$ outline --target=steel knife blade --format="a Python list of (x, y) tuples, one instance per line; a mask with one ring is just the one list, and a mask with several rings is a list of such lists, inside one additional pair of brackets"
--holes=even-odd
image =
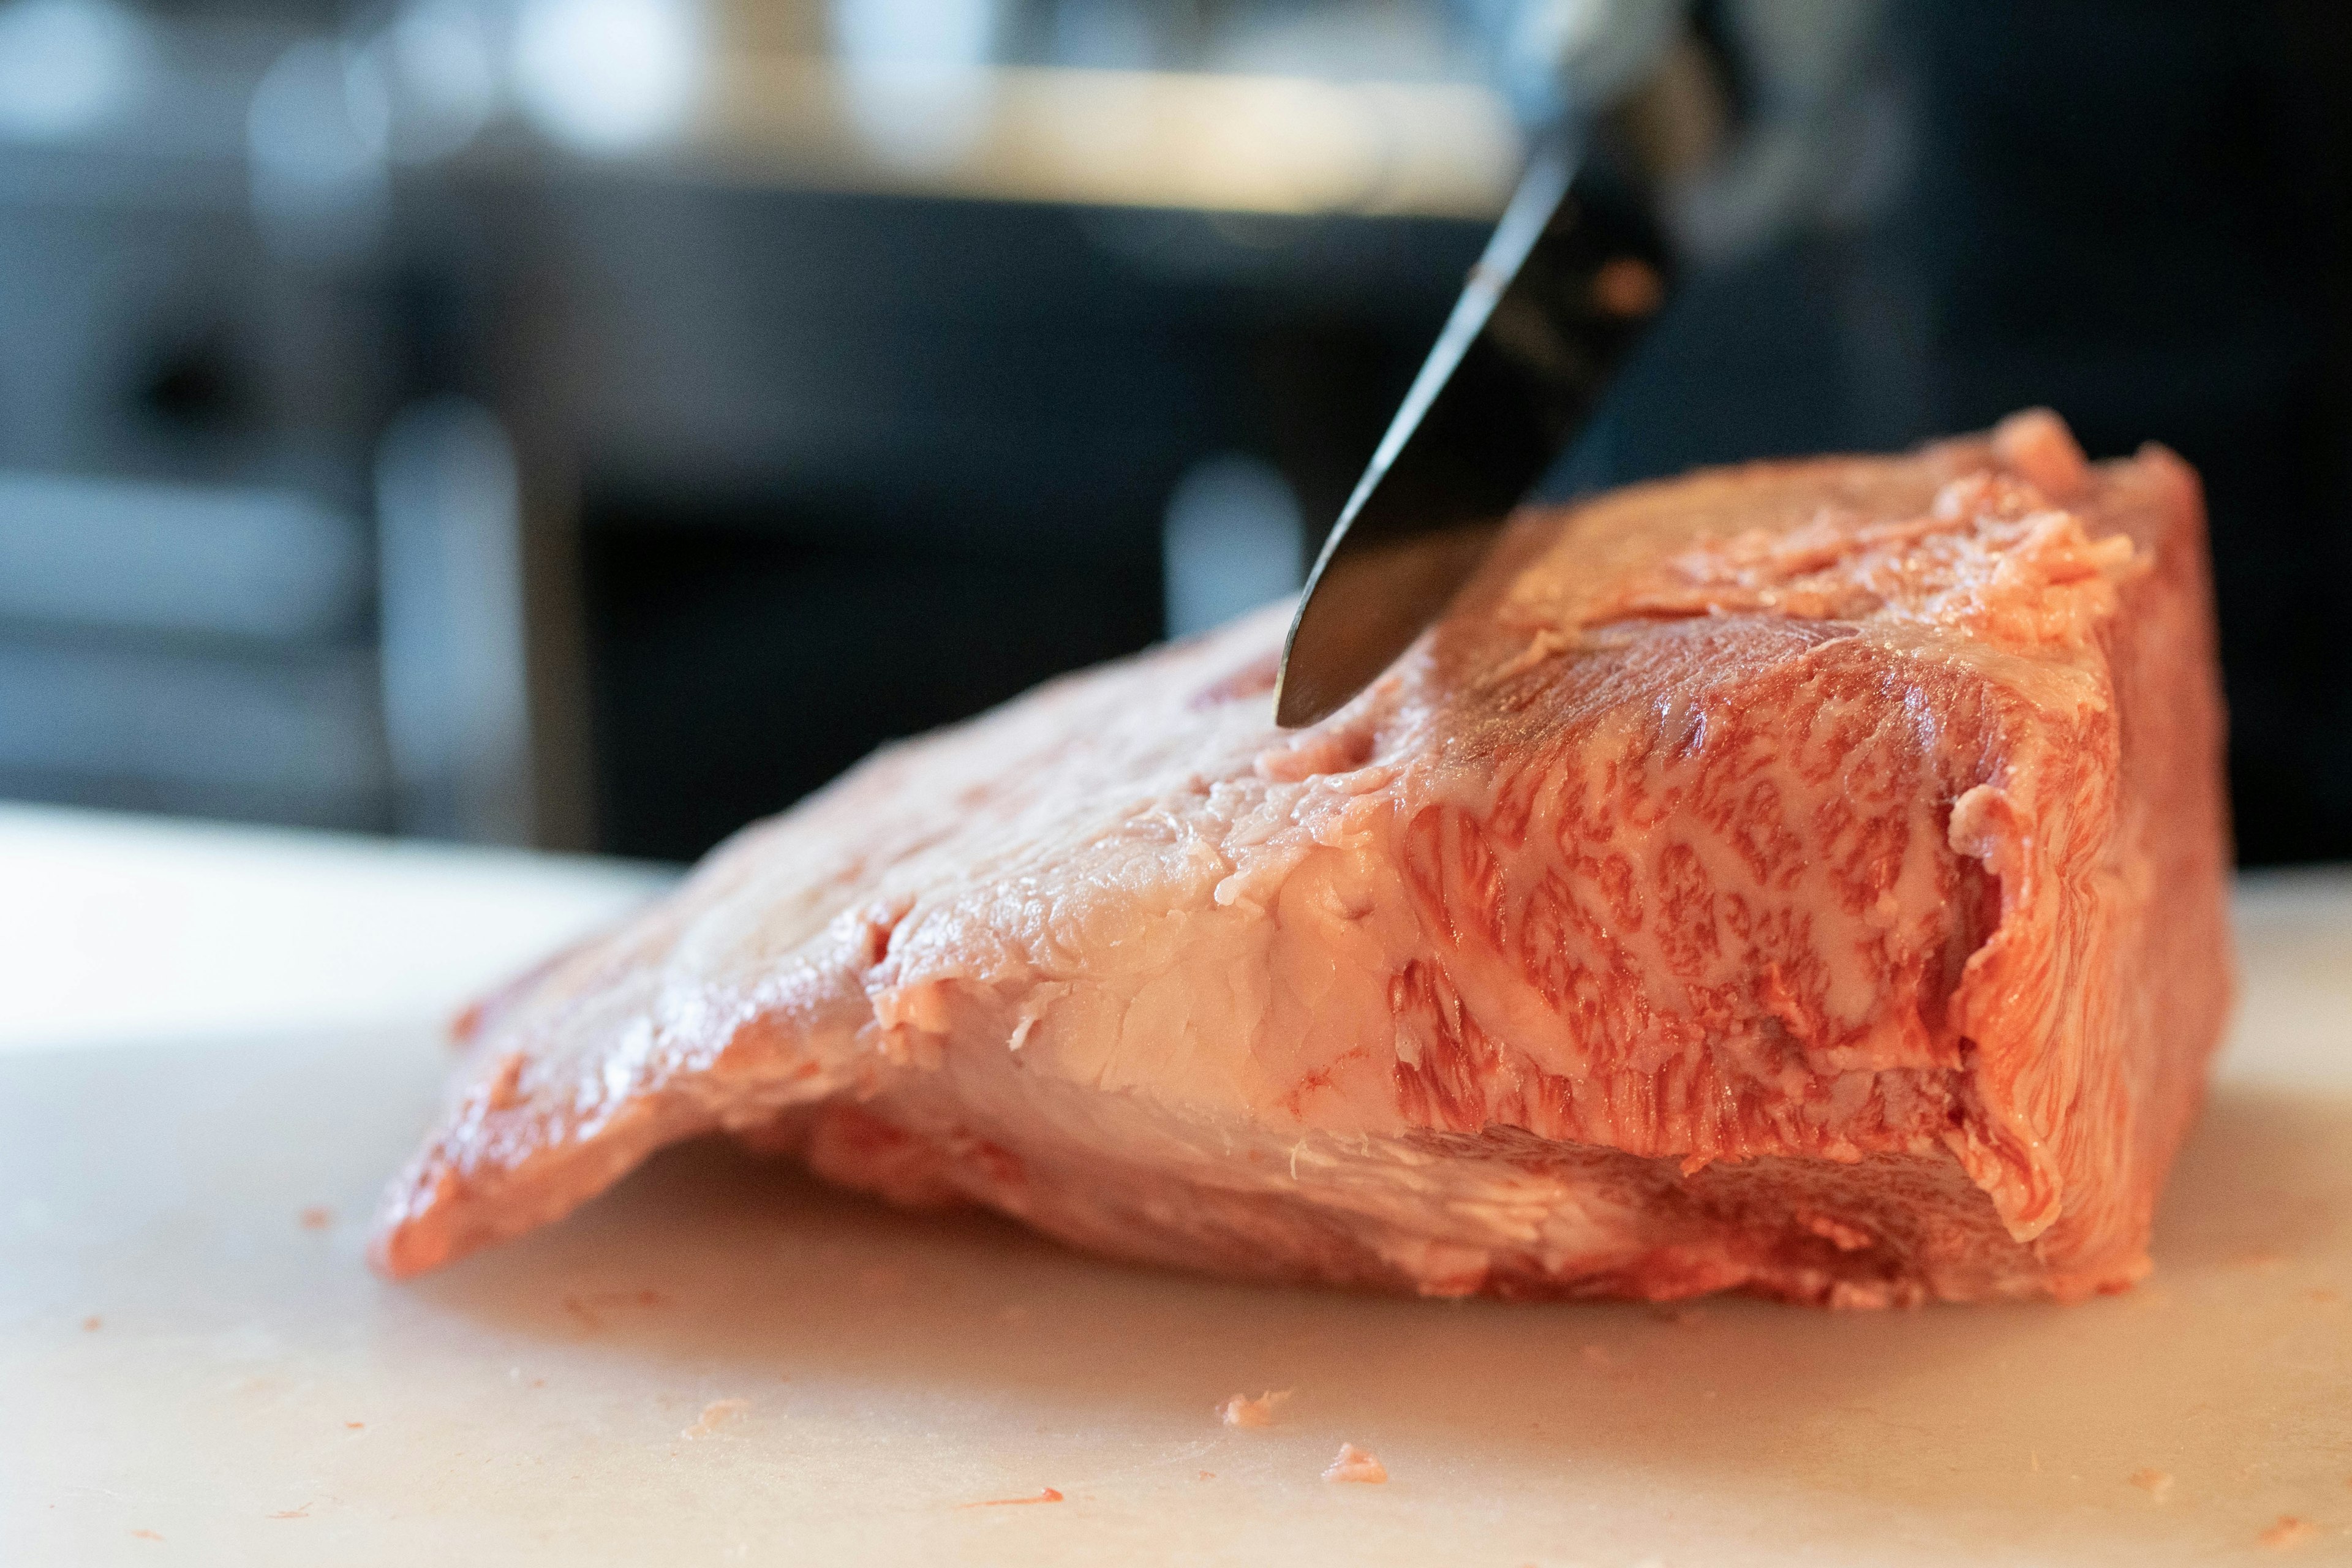
[(1337, 710), (1370, 684), (1437, 617), (1482, 562), (1504, 522), (1566, 447), (1664, 300), (1666, 274), (1664, 240), (1632, 190), (1581, 157), (1568, 137), (1539, 141), (1518, 186), (1434, 345), (1319, 552), (1288, 634), (1276, 691), (1276, 721), (1286, 728), (1310, 724)]

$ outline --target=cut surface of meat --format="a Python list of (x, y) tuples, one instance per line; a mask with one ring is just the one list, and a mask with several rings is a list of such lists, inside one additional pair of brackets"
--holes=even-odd
[(2137, 1279), (2163, 1175), (2195, 1111), (2230, 999), (2221, 733), (2200, 487), (2162, 448), (2094, 466), (2048, 413), (1900, 457), (1826, 458), (1708, 471), (1522, 516), (1456, 606), (1366, 694), (1311, 730), (1275, 730), (1269, 696), (1285, 607), (1039, 689), (971, 722), (887, 749), (803, 805), (723, 845), (673, 896), (475, 1009), (449, 1112), (386, 1197), (375, 1260), (404, 1277), (557, 1218), (669, 1142), (724, 1131), (900, 1205), (983, 1204), (1098, 1253), (1233, 1274), (1454, 1295), (1674, 1299), (1726, 1289), (1832, 1306), (2093, 1294)]

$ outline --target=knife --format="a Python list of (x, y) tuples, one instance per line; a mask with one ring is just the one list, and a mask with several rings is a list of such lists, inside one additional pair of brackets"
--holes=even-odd
[(1664, 241), (1638, 201), (1561, 134), (1542, 141), (1433, 347), (1319, 552), (1286, 638), (1276, 694), (1276, 723), (1288, 728), (1313, 723), (1338, 710), (1371, 682), (1436, 618), (1485, 558), (1507, 517), (1528, 495), (1581, 425), (1664, 296), (1666, 271)]

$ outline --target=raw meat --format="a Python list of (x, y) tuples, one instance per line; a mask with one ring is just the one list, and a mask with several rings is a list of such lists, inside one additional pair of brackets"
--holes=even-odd
[(741, 833), (667, 900), (478, 1008), (454, 1109), (387, 1197), (376, 1258), (408, 1276), (562, 1216), (666, 1143), (722, 1129), (901, 1205), (979, 1202), (1099, 1253), (1202, 1269), (1451, 1295), (1684, 1297), (1726, 1289), (1842, 1306), (2095, 1293), (2140, 1278), (2158, 1189), (2194, 1113), (2230, 997), (2220, 718), (2199, 485), (2168, 451), (2091, 467), (2056, 417), (2038, 412), (1907, 457), (1835, 458), (1710, 471), (1522, 518), (1454, 613), (1349, 709), (1296, 735), (1271, 728), (1267, 695), (1286, 610), (1276, 605), (1203, 637), (1054, 683), (969, 724), (886, 750), (797, 809)]

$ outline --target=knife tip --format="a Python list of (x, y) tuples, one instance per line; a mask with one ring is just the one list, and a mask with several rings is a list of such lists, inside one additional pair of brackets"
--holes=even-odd
[(1328, 700), (1328, 694), (1291, 679), (1286, 660), (1278, 676), (1274, 696), (1275, 721), (1279, 728), (1295, 730), (1310, 726), (1328, 717), (1344, 704), (1345, 699), (1336, 702)]

